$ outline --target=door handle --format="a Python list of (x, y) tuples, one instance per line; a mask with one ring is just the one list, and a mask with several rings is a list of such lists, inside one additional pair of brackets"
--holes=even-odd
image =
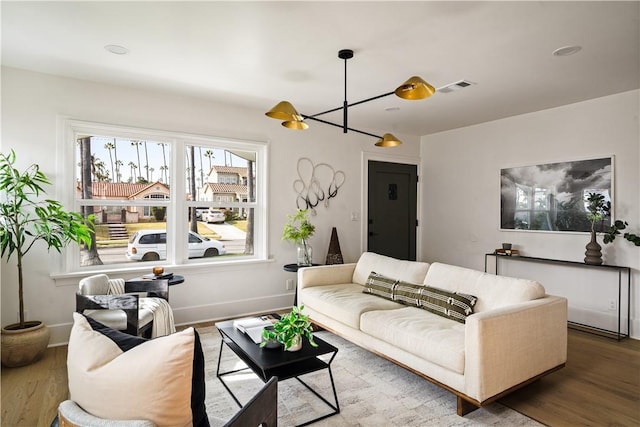
[(374, 232), (369, 232), (368, 235), (371, 236), (376, 236), (379, 234)]

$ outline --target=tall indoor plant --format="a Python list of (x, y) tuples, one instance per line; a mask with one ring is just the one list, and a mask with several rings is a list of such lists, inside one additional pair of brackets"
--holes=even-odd
[(296, 243), (298, 246), (297, 264), (301, 266), (308, 266), (312, 265), (312, 249), (307, 240), (315, 233), (315, 226), (311, 224), (307, 217), (308, 211), (298, 209), (295, 215), (288, 215), (289, 220), (285, 225), (283, 232), (282, 239)]
[[(93, 217), (85, 219), (78, 213), (65, 211), (58, 201), (40, 198), (46, 193), (42, 187), (52, 183), (35, 163), (21, 171), (15, 168), (16, 154), (12, 149), (9, 154), (0, 153), (0, 241), (1, 255), (7, 262), (15, 255), (18, 273), (19, 322), (2, 327), (2, 363), (7, 366), (22, 366), (38, 360), (42, 355), (48, 344), (49, 332), (42, 321), (25, 321), (24, 298), (24, 257), (33, 247), (36, 242), (43, 241), (49, 250), (53, 248), (58, 251), (71, 242), (83, 243), (90, 247), (93, 227)], [(31, 345), (25, 347), (25, 341)]]

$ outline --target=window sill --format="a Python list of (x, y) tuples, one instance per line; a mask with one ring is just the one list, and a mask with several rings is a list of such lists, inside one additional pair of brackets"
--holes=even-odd
[[(127, 276), (132, 277), (149, 273), (154, 265), (147, 263), (143, 267), (137, 266), (133, 268), (123, 267), (117, 267), (83, 271), (78, 271), (67, 273), (53, 273), (49, 275), (55, 282), (55, 286), (59, 287), (66, 286), (77, 286), (78, 280), (96, 274), (106, 274), (112, 276)], [(223, 261), (212, 263), (197, 262), (186, 264), (170, 265), (160, 264), (165, 270), (184, 275), (188, 272), (198, 272), (205, 271), (209, 272), (213, 269), (225, 271), (226, 270), (245, 269), (248, 265), (267, 264), (275, 262), (273, 258), (265, 259), (251, 259)]]

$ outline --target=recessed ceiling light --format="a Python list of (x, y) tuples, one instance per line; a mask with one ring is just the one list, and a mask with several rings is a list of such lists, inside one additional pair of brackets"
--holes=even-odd
[(123, 55), (129, 53), (129, 49), (125, 47), (118, 45), (105, 45), (104, 48), (109, 52), (114, 53), (112, 54)]
[(394, 106), (392, 107), (387, 107), (383, 109), (388, 112), (399, 111), (400, 109), (400, 107)]
[(559, 48), (553, 51), (553, 55), (556, 56), (569, 56), (574, 54), (580, 51), (583, 47), (575, 45), (573, 46), (567, 46)]

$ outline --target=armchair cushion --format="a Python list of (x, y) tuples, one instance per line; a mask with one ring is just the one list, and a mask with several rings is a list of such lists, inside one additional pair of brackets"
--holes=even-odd
[(189, 425), (205, 427), (209, 425), (204, 403), (204, 357), (197, 332), (192, 328), (166, 336), (149, 340), (116, 331), (78, 313), (74, 313), (74, 323), (69, 341), (67, 362), (70, 398), (88, 413), (101, 418), (122, 420), (133, 419), (144, 419), (159, 425), (169, 425), (182, 426)]

